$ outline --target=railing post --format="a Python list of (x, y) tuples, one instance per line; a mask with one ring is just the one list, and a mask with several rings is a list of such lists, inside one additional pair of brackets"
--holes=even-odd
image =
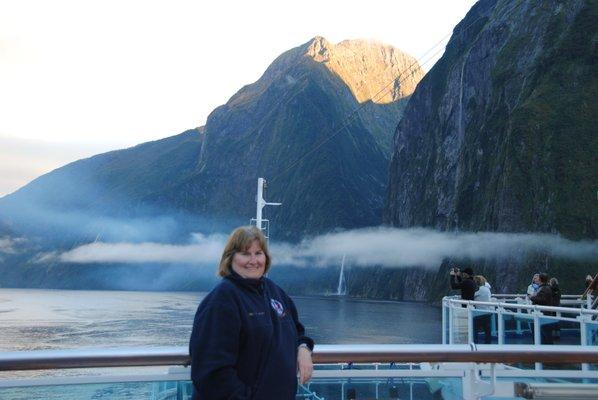
[(454, 344), (454, 331), (453, 333), (454, 318), (453, 305), (451, 300), (448, 300), (449, 306), (449, 344)]
[(503, 314), (504, 308), (499, 306), (497, 309), (497, 315), (498, 335), (498, 339), (497, 343), (500, 345), (504, 344), (505, 334), (505, 330)]
[(447, 337), (446, 333), (447, 327), (446, 323), (447, 323), (446, 319), (447, 305), (447, 299), (443, 297), (442, 306), (442, 344), (447, 344)]
[(473, 307), (470, 303), (467, 306), (467, 321), (468, 327), (467, 325), (468, 332), (467, 330), (468, 336), (468, 343), (474, 343), (474, 335), (475, 331), (473, 321)]
[(499, 315), (498, 314), (492, 313), (491, 316), (491, 336), (497, 335), (497, 321), (495, 317), (495, 315)]
[[(587, 328), (586, 323), (586, 319), (584, 315), (580, 312), (579, 320), (580, 322), (580, 345), (583, 346), (588, 346)], [(582, 371), (587, 371), (590, 369), (588, 363), (582, 363), (581, 368), (582, 366)]]
[(533, 322), (534, 330), (533, 335), (534, 345), (540, 345), (541, 343), (540, 319), (539, 317), (540, 313), (535, 307), (532, 312), (533, 314)]
[[(541, 345), (540, 319), (540, 314), (541, 314), (540, 310), (539, 312), (535, 306), (532, 312), (533, 314), (533, 319), (534, 333), (533, 337), (534, 341), (534, 346), (538, 346)], [(535, 369), (537, 370), (541, 370), (542, 368), (542, 364), (537, 362), (535, 364)]]
[[(516, 319), (516, 334), (518, 335), (522, 335), (523, 331), (522, 333), (521, 323), (520, 319)], [(517, 308), (516, 310), (516, 314), (521, 314), (521, 308)]]

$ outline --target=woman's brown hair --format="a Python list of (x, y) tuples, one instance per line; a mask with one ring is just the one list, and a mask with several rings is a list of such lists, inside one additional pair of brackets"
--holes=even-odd
[(254, 241), (257, 241), (266, 257), (265, 269), (264, 273), (268, 272), (270, 266), (271, 260), (266, 239), (261, 230), (254, 226), (243, 226), (237, 228), (230, 234), (221, 258), (218, 270), (218, 274), (221, 278), (231, 274), (232, 261), (235, 253), (245, 251), (250, 247)]
[(473, 279), (478, 285), (479, 286), (484, 286), (486, 283), (487, 282), (484, 276), (480, 275), (475, 275)]

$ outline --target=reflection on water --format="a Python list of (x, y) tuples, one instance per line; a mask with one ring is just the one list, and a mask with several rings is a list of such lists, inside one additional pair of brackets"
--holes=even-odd
[[(195, 310), (204, 293), (99, 291), (36, 290), (23, 289), (0, 289), (0, 351), (69, 348), (137, 346), (187, 346)], [(341, 298), (311, 297), (295, 297), (295, 301), (308, 334), (319, 343), (441, 343), (441, 309), (424, 304), (357, 300)]]
[(401, 302), (357, 300), (345, 298), (306, 298), (294, 298), (298, 308), (302, 321), (308, 332), (318, 343), (327, 344), (360, 344), (365, 343), (386, 344), (409, 343), (441, 343), (441, 309), (426, 304)]
[(0, 323), (2, 330), (0, 337), (0, 350), (17, 350), (98, 347), (173, 345), (186, 345), (188, 338), (197, 301), (203, 296), (196, 293), (149, 293), (141, 292), (2, 289), (0, 293)]

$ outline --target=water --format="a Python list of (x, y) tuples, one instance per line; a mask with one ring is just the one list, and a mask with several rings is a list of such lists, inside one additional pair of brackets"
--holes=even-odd
[[(168, 292), (83, 291), (14, 289), (0, 289), (0, 351), (132, 346), (187, 346), (196, 307), (206, 293)], [(441, 309), (423, 304), (357, 300), (335, 297), (295, 297), (294, 299), (308, 334), (321, 344), (356, 343), (439, 343), (441, 339)], [(0, 399), (17, 400), (142, 399), (156, 398), (154, 383), (132, 383), (116, 384), (74, 385), (66, 392), (62, 386), (0, 389)], [(140, 373), (141, 367), (125, 368), (82, 369), (6, 372), (0, 374), (0, 378), (41, 378), (49, 376), (108, 375), (132, 375)], [(150, 367), (142, 369), (148, 373), (165, 373), (165, 367)]]
[[(82, 291), (23, 289), (0, 289), (0, 351), (133, 346), (187, 346), (196, 307), (206, 293), (168, 292)], [(377, 343), (441, 343), (441, 308), (416, 303), (373, 301), (331, 297), (293, 297), (308, 334), (319, 344)]]

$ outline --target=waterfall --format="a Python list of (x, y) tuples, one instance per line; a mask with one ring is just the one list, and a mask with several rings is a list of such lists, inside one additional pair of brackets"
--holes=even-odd
[(344, 274), (345, 255), (343, 255), (339, 277), (339, 280), (336, 294), (339, 296), (343, 296), (346, 295), (346, 290), (347, 290), (346, 286), (346, 282)]

